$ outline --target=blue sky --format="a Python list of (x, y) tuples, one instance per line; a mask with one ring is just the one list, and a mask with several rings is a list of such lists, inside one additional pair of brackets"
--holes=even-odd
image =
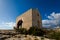
[(0, 0), (0, 29), (13, 29), (13, 27), (15, 23), (16, 17), (20, 15), (26, 11), (31, 8), (38, 8), (39, 11), (42, 17), (42, 23), (43, 27), (50, 27), (54, 26), (52, 27), (59, 26), (60, 26), (59, 23), (60, 25), (59, 21), (60, 23), (60, 18), (59, 20), (60, 16), (60, 0)]

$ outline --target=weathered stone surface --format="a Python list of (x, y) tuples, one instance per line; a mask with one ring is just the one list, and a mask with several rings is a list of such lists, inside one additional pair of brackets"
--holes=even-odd
[(36, 9), (31, 9), (29, 10), (16, 18), (16, 26), (17, 28), (17, 24), (19, 20), (22, 20), (23, 21), (22, 26), (22, 28), (24, 28), (28, 29), (33, 26), (40, 27), (38, 28), (42, 27), (42, 22), (40, 14), (38, 10)]

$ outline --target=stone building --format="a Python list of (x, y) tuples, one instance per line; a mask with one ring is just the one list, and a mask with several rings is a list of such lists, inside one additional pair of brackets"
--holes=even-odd
[(22, 28), (20, 27), (24, 28), (29, 29), (29, 28), (34, 26), (35, 27), (40, 27), (38, 28), (42, 27), (42, 20), (39, 12), (38, 9), (30, 9), (24, 13), (16, 18), (16, 27), (18, 28)]

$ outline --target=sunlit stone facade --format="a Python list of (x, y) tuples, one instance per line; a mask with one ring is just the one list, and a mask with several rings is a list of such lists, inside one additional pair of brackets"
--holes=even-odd
[[(18, 25), (17, 25), (19, 21), (20, 20), (24, 21), (23, 22), (21, 26), (22, 28), (30, 29), (28, 28), (35, 26), (33, 27), (37, 27), (41, 28), (42, 26), (42, 20), (39, 12), (38, 9), (29, 9), (29, 10), (25, 12), (21, 15), (16, 18), (16, 28)], [(20, 27), (20, 26), (19, 26), (19, 27)]]

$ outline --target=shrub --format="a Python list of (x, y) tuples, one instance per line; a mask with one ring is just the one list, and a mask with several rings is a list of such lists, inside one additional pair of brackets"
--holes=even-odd
[(19, 28), (14, 28), (17, 33), (26, 34), (27, 34), (27, 30), (25, 28), (21, 28), (17, 29)]
[(49, 38), (56, 39), (56, 40), (60, 40), (60, 32), (54, 32), (51, 34), (49, 34)]
[(38, 36), (43, 36), (45, 33), (43, 30), (37, 27), (29, 27), (31, 28), (27, 31), (25, 28), (15, 29), (16, 32), (23, 34), (28, 34)]
[(43, 36), (44, 35), (44, 31), (41, 29), (36, 27), (32, 27), (28, 30), (28, 34), (38, 36)]

